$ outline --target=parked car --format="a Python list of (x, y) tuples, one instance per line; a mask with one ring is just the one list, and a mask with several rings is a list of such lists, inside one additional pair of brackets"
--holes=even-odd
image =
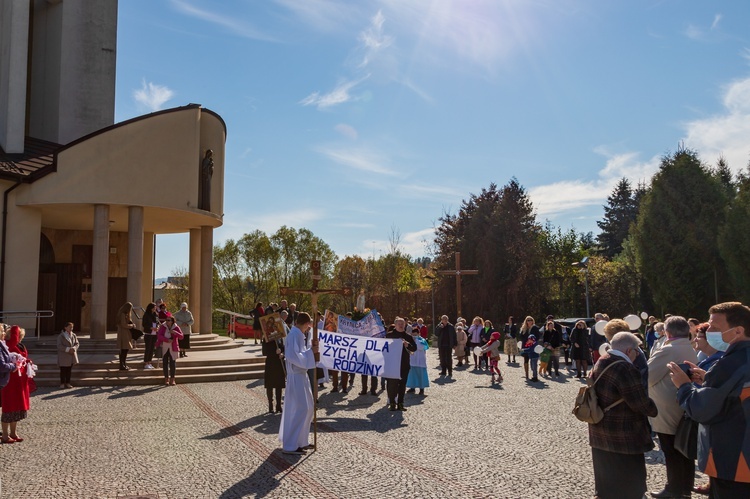
[(572, 329), (579, 320), (583, 320), (589, 328), (593, 327), (596, 322), (595, 318), (563, 318), (559, 319), (555, 319), (555, 322), (557, 322), (563, 326), (567, 327), (569, 330)]
[(252, 319), (241, 318), (231, 315), (230, 322), (227, 327), (227, 334), (231, 337), (237, 337), (247, 339), (262, 339), (262, 331), (256, 330), (252, 327)]

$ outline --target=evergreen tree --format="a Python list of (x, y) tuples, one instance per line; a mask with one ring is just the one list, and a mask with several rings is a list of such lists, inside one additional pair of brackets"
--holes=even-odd
[[(738, 183), (739, 191), (727, 210), (726, 221), (719, 234), (719, 242), (720, 254), (726, 263), (728, 274), (733, 285), (732, 298), (746, 303), (750, 302), (750, 177), (740, 172), (738, 176)], [(750, 174), (750, 164), (747, 170)]]
[[(541, 255), (539, 239), (541, 228), (537, 222), (532, 204), (525, 190), (514, 178), (500, 190), (493, 183), (478, 195), (471, 195), (455, 215), (445, 214), (436, 228), (435, 250), (435, 268), (451, 270), (454, 266), (454, 252), (461, 251), (461, 267), (479, 269), (479, 274), (462, 280), (463, 292), (463, 311), (465, 316), (484, 315), (498, 320), (507, 314), (521, 315), (537, 309), (540, 301), (539, 290), (541, 267)], [(440, 301), (450, 307), (440, 313), (455, 311), (455, 284), (453, 279), (442, 279), (438, 289), (441, 294)]]
[(657, 306), (661, 306), (665, 312), (684, 315), (705, 316), (707, 310), (715, 301), (715, 286), (716, 276), (723, 273), (723, 264), (719, 257), (717, 243), (717, 232), (723, 221), (726, 198), (725, 189), (708, 168), (701, 163), (695, 152), (680, 148), (675, 154), (662, 158), (659, 172), (654, 176), (650, 189), (643, 199), (634, 233), (634, 241), (641, 271), (652, 292)]
[[(630, 181), (623, 177), (615, 187), (608, 199), (608, 203), (604, 208), (604, 219), (596, 222), (602, 232), (596, 237), (600, 247), (600, 253), (611, 260), (622, 251), (622, 244), (629, 234), (630, 226), (636, 220), (638, 209), (638, 200), (631, 186)], [(642, 196), (639, 192), (638, 197)]]

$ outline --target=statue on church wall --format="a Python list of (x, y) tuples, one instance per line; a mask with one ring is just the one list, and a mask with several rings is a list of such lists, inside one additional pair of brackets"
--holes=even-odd
[(211, 191), (211, 181), (214, 169), (214, 164), (212, 156), (214, 152), (210, 149), (208, 149), (201, 163), (200, 170), (200, 178), (198, 204), (198, 208), (206, 211), (210, 211)]

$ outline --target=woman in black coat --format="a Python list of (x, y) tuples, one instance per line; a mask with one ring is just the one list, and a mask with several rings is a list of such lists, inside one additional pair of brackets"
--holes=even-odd
[(282, 391), (285, 387), (285, 382), (286, 374), (284, 364), (284, 346), (281, 340), (262, 341), (262, 352), (265, 357), (264, 382), (268, 401), (268, 412), (273, 414), (273, 393), (275, 390), (276, 400), (276, 412), (281, 414), (282, 410), (281, 399)]
[(586, 377), (588, 365), (590, 361), (589, 340), (589, 331), (584, 321), (579, 319), (576, 323), (570, 334), (570, 341), (572, 345), (571, 352), (571, 357), (576, 363), (577, 378)]

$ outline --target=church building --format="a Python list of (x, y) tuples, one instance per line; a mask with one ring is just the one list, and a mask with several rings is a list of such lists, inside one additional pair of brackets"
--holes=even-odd
[[(0, 4), (0, 193), (3, 205), (0, 232), (0, 321), (25, 326), (28, 336), (58, 333), (66, 322), (75, 322), (75, 329), (99, 339), (115, 328), (115, 312), (128, 300), (138, 309), (151, 301), (154, 279), (155, 234), (189, 233), (189, 304), (196, 320), (195, 332), (211, 332), (213, 229), (222, 225), (226, 125), (219, 115), (196, 104), (156, 112), (114, 124), (117, 26), (117, 0), (3, 0)], [(9, 312), (34, 312), (51, 309), (53, 318), (10, 318)]]

